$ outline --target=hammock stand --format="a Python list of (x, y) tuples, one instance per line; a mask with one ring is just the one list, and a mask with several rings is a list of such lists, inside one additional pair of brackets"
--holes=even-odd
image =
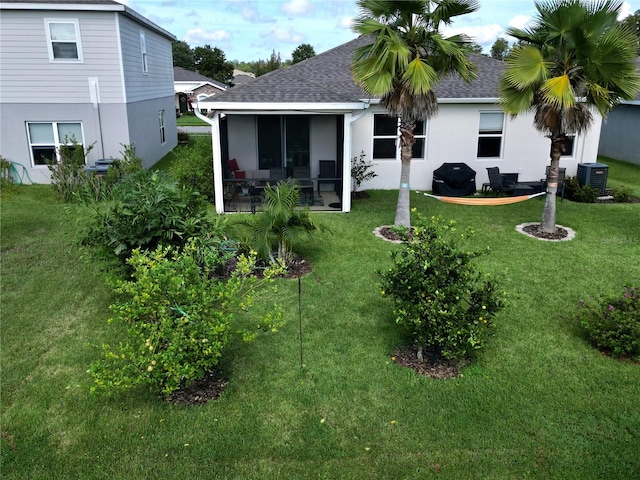
[(534, 194), (521, 196), (507, 197), (484, 197), (480, 198), (470, 197), (450, 197), (433, 195), (423, 192), (416, 191), (416, 193), (421, 193), (426, 196), (436, 199), (443, 202), (462, 205), (483, 206), (495, 206), (512, 204), (528, 200), (546, 194), (546, 192), (541, 192)]

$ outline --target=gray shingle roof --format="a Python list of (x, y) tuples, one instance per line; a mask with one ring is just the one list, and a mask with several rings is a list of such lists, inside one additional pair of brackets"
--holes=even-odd
[[(370, 41), (366, 36), (358, 38), (284, 69), (277, 70), (256, 78), (253, 82), (237, 86), (208, 100), (213, 102), (264, 103), (281, 102), (285, 103), (308, 102), (316, 103), (347, 102), (356, 102), (370, 96), (354, 83), (351, 71), (351, 66), (355, 50), (360, 46), (365, 45)], [(503, 62), (480, 55), (472, 55), (471, 59), (478, 67), (478, 78), (469, 85), (457, 77), (447, 77), (434, 88), (437, 98), (497, 98), (499, 78), (503, 70)]]
[(174, 81), (197, 82), (207, 82), (217, 86), (224, 90), (229, 87), (225, 84), (196, 72), (185, 69), (181, 67), (173, 67), (174, 73)]

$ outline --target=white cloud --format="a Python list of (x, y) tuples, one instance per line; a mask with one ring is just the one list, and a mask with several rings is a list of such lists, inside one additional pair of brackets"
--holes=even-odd
[(529, 16), (525, 15), (517, 15), (513, 17), (512, 17), (510, 21), (509, 22), (509, 26), (515, 28), (522, 29), (526, 27), (532, 20), (533, 19)]
[(621, 12), (618, 16), (618, 20), (621, 20), (634, 13), (634, 11), (631, 6), (630, 2), (624, 1), (622, 7)]
[(473, 41), (484, 47), (490, 47), (496, 40), (500, 36), (504, 33), (504, 29), (500, 25), (494, 24), (489, 24), (478, 26), (457, 27), (455, 28), (447, 27), (443, 29), (443, 35), (448, 36), (459, 34), (465, 34), (472, 38)]
[(282, 5), (281, 10), (285, 13), (289, 15), (303, 15), (312, 12), (316, 7), (308, 0), (290, 0), (289, 2)]
[(352, 26), (354, 22), (354, 18), (352, 17), (343, 17), (338, 24), (339, 27), (345, 29), (351, 29)]
[(262, 32), (261, 32), (260, 36), (268, 39), (275, 42), (294, 43), (298, 43), (304, 41), (304, 36), (298, 33), (293, 30), (287, 30), (274, 26)]
[(213, 42), (223, 42), (230, 39), (231, 35), (227, 31), (223, 30), (209, 31), (205, 31), (200, 28), (188, 30), (185, 35), (183, 40), (191, 45), (200, 45)]

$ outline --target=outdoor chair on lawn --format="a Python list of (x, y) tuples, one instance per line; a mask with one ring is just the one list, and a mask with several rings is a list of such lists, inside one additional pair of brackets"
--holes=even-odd
[(496, 193), (504, 193), (508, 195), (520, 196), (521, 195), (529, 195), (535, 193), (535, 189), (529, 185), (517, 182), (517, 174), (501, 174), (498, 167), (488, 167), (487, 169), (489, 177), (489, 188)]

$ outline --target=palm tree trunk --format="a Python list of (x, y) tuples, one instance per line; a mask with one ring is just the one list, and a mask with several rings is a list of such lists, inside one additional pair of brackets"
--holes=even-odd
[(552, 139), (552, 151), (549, 172), (547, 176), (547, 193), (541, 221), (541, 231), (548, 233), (554, 233), (556, 229), (556, 195), (558, 187), (559, 169), (559, 162), (565, 143), (565, 135), (555, 135)]
[(400, 121), (401, 166), (400, 183), (394, 225), (410, 228), (410, 170), (412, 155), (412, 147), (415, 142), (414, 134), (415, 126), (415, 122), (407, 121), (408, 122)]

